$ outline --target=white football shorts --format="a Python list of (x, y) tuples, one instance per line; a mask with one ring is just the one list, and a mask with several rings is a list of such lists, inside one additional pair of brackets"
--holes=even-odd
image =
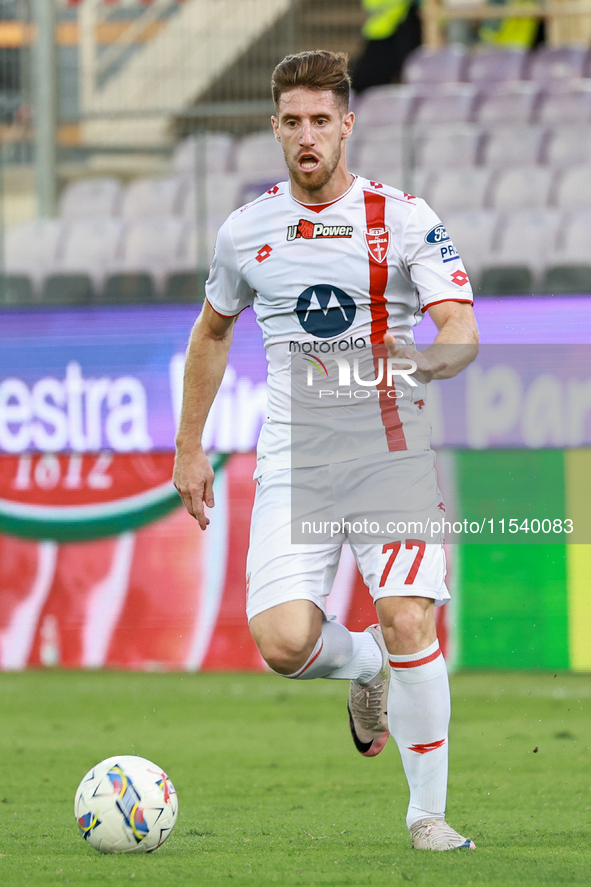
[[(424, 529), (428, 520), (442, 521), (443, 505), (434, 470), (434, 455), (431, 450), (389, 454), (317, 467), (267, 471), (259, 477), (252, 516), (247, 564), (247, 616), (249, 620), (259, 613), (284, 602), (302, 599), (313, 601), (326, 615), (326, 604), (338, 567), (342, 544), (350, 544), (360, 572), (374, 600), (391, 596), (419, 596), (433, 599), (438, 606), (451, 599), (445, 583), (446, 567), (442, 536), (436, 536), (432, 543)], [(355, 533), (355, 524), (364, 518), (358, 504), (360, 500), (373, 506), (372, 515), (375, 521), (371, 536), (379, 541), (363, 542), (363, 534)], [(301, 522), (310, 526), (309, 541), (294, 542), (294, 538), (302, 539)], [(326, 527), (326, 503), (332, 504), (334, 521)], [(303, 515), (300, 504), (309, 496), (311, 512)], [(297, 513), (292, 507), (292, 492), (299, 503)], [(382, 513), (376, 513), (375, 500), (382, 501)], [(417, 532), (422, 523), (423, 533)]]

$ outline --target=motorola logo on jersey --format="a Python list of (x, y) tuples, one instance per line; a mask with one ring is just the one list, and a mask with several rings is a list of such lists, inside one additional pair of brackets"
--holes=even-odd
[(443, 225), (439, 224), (432, 228), (425, 236), (425, 242), (431, 244), (439, 244), (450, 239), (449, 235)]
[(300, 295), (295, 309), (300, 323), (304, 330), (312, 336), (325, 339), (341, 335), (352, 325), (356, 312), (356, 306), (354, 300), (342, 290), (334, 286), (323, 284), (307, 287)]

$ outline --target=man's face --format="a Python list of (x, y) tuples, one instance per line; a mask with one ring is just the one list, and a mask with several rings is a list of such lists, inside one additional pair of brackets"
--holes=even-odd
[(281, 143), (291, 178), (303, 189), (309, 191), (319, 190), (331, 179), (341, 160), (343, 140), (350, 136), (354, 118), (352, 112), (344, 112), (331, 90), (323, 91), (304, 88), (296, 88), (282, 94), (279, 100), (278, 116), (272, 118), (275, 136)]

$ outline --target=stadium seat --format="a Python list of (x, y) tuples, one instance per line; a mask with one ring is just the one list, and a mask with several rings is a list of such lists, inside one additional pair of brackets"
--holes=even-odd
[(117, 215), (120, 211), (123, 192), (122, 183), (115, 177), (96, 177), (80, 179), (69, 183), (62, 192), (59, 203), (59, 215), (63, 218), (70, 219), (106, 217)]
[(175, 303), (202, 303), (204, 299), (203, 278), (203, 274), (196, 271), (184, 271), (180, 272), (175, 272), (167, 276), (164, 292), (164, 298), (166, 302)]
[(551, 294), (591, 294), (591, 264), (568, 264), (549, 267), (546, 272), (541, 288), (541, 292)]
[(235, 169), (242, 177), (254, 174), (276, 181), (285, 179), (286, 175), (285, 161), (281, 146), (276, 140), (270, 129), (265, 131), (252, 133), (245, 136), (238, 142), (235, 152)]
[[(533, 209), (531, 210), (517, 210), (501, 217), (497, 240), (487, 262), (487, 266), (504, 267), (526, 266), (537, 281), (548, 263), (548, 257), (556, 250), (557, 238), (563, 219), (558, 210), (552, 209)], [(520, 291), (529, 291), (527, 286)]]
[(496, 84), (505, 81), (519, 81), (523, 76), (527, 55), (522, 49), (502, 49), (491, 47), (483, 47), (468, 54), (466, 80), (476, 85), (479, 90), (488, 92), (492, 84)]
[(484, 268), (476, 290), (479, 295), (504, 295), (533, 293), (534, 277), (531, 269), (523, 265), (511, 265), (505, 266), (499, 265)]
[(407, 85), (388, 85), (369, 88), (360, 96), (355, 108), (355, 129), (360, 130), (365, 128), (372, 130), (377, 127), (397, 125), (402, 125), (410, 122), (419, 99), (416, 90)]
[(566, 211), (573, 211), (591, 209), (591, 164), (568, 168), (558, 177), (555, 188), (555, 203), (557, 207)]
[(492, 129), (485, 138), (482, 155), (484, 166), (503, 169), (510, 166), (532, 166), (540, 161), (543, 156), (543, 151), (548, 135), (547, 129), (541, 125), (513, 124), (514, 125), (498, 126)]
[(176, 265), (183, 248), (183, 242), (187, 235), (187, 224), (183, 219), (173, 216), (154, 217), (138, 220), (129, 225), (125, 233), (121, 258), (113, 263), (111, 272), (145, 273), (155, 278), (156, 284), (159, 288), (163, 283), (165, 275), (171, 270), (176, 270)]
[(83, 273), (90, 276), (97, 291), (102, 285), (104, 276), (108, 269), (112, 268), (117, 258), (122, 245), (124, 222), (119, 218), (98, 218), (94, 219), (81, 219), (68, 226), (64, 235), (63, 243), (54, 270), (60, 273)]
[(87, 305), (93, 302), (94, 294), (91, 279), (87, 274), (58, 274), (49, 274), (44, 280), (42, 292), (42, 303), (49, 305)]
[(418, 125), (448, 124), (468, 122), (472, 120), (476, 106), (477, 90), (474, 85), (466, 83), (446, 83), (430, 89), (430, 94), (422, 99), (414, 114), (414, 123)]
[(174, 177), (144, 177), (133, 180), (128, 186), (123, 197), (121, 212), (123, 218), (130, 220), (165, 215), (174, 215), (180, 212), (184, 191), (182, 178)]
[(570, 46), (554, 47), (542, 44), (532, 54), (528, 63), (526, 77), (541, 84), (548, 84), (555, 80), (578, 78), (584, 75), (586, 62), (587, 50), (585, 46)]
[[(205, 243), (200, 243), (199, 229), (193, 225), (184, 232), (180, 242), (180, 247), (176, 257), (168, 262), (167, 272), (174, 273), (200, 271), (208, 269), (210, 264), (218, 232), (217, 226), (209, 226), (205, 232)], [(202, 254), (202, 258), (200, 262), (200, 249)]]
[(59, 247), (64, 233), (64, 223), (60, 220), (51, 219), (23, 223), (7, 231), (5, 237), (5, 269), (7, 273), (20, 275), (25, 274), (31, 278), (36, 289), (40, 288), (41, 282), (45, 274), (54, 270)]
[(531, 121), (540, 98), (541, 92), (539, 85), (535, 83), (519, 81), (509, 81), (492, 84), (479, 105), (476, 116), (477, 121), (483, 125), (490, 125), (523, 124)]
[(0, 306), (29, 306), (34, 304), (35, 300), (33, 287), (31, 279), (28, 275), (22, 274), (4, 274), (0, 276)]
[(561, 231), (560, 241), (554, 255), (552, 264), (588, 264), (591, 259), (591, 209), (568, 215)]
[(532, 167), (522, 167), (500, 170), (493, 181), (490, 192), (490, 204), (494, 209), (511, 212), (515, 209), (540, 209), (550, 204), (550, 197), (554, 176), (554, 172), (551, 168), (539, 166)]
[(486, 264), (493, 248), (499, 223), (499, 214), (489, 209), (457, 212), (441, 213), (444, 223), (453, 242), (461, 256), (469, 275), (477, 277), (483, 264)]
[(465, 210), (480, 209), (485, 206), (487, 194), (491, 176), (491, 170), (483, 168), (467, 168), (465, 169), (444, 169), (435, 174), (429, 189), (429, 202), (438, 214)]
[(372, 135), (358, 147), (356, 161), (357, 172), (369, 178), (373, 178), (376, 170), (385, 168), (390, 169), (400, 169), (414, 164), (414, 143), (411, 129), (393, 126), (379, 128), (370, 134)]
[(566, 167), (579, 164), (591, 163), (591, 126), (566, 126), (562, 125), (551, 131), (543, 151), (543, 160), (554, 167)]
[[(230, 213), (241, 205), (241, 191), (243, 184), (237, 173), (216, 173), (207, 176), (205, 181), (206, 213), (209, 223), (220, 226)], [(182, 210), (182, 216), (191, 223), (195, 223), (197, 214), (197, 198), (196, 185), (194, 177), (184, 176), (184, 194)]]
[(198, 164), (204, 164), (204, 169), (207, 174), (217, 174), (226, 172), (230, 169), (231, 157), (234, 145), (233, 137), (229, 133), (219, 132), (209, 132), (200, 136), (195, 135), (184, 139), (177, 146), (173, 154), (172, 163), (173, 170), (177, 174), (195, 174), (198, 169)]
[(482, 132), (476, 125), (467, 123), (444, 126), (431, 126), (419, 133), (415, 142), (415, 154), (417, 166), (429, 168), (457, 168), (473, 166), (477, 161), (482, 140)]
[(538, 113), (539, 122), (550, 124), (568, 123), (573, 124), (591, 123), (591, 80), (559, 82), (544, 94)]
[(464, 79), (464, 74), (466, 67), (466, 49), (460, 44), (451, 44), (439, 49), (432, 49), (422, 46), (410, 53), (405, 60), (402, 71), (403, 82), (410, 84), (436, 84), (452, 82), (458, 82)]
[(143, 273), (116, 273), (108, 276), (100, 297), (101, 302), (109, 304), (127, 304), (153, 302), (156, 298), (156, 289), (151, 275)]

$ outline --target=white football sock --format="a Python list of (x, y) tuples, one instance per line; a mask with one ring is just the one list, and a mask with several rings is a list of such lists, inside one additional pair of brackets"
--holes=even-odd
[(410, 801), (406, 819), (408, 828), (420, 819), (445, 817), (448, 769), (448, 729), (450, 717), (450, 694), (448, 677), (444, 659), (437, 640), (430, 647), (417, 653), (401, 656), (390, 654), (391, 678), (388, 699), (388, 719), (390, 731), (398, 746), (410, 791)]
[(349, 632), (353, 643), (353, 652), (349, 661), (325, 677), (332, 679), (338, 679), (355, 680), (362, 684), (368, 683), (383, 668), (383, 659), (381, 650), (371, 633), (365, 632)]
[(356, 679), (366, 683), (382, 668), (382, 654), (376, 642), (369, 632), (354, 633), (335, 621), (323, 621), (321, 635), (306, 663), (297, 672), (285, 677), (305, 680), (317, 678)]

